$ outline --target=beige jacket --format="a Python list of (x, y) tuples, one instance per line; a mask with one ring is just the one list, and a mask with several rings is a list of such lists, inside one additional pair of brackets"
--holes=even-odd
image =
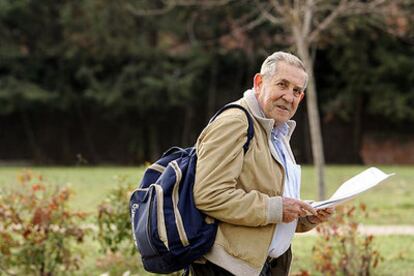
[[(244, 97), (236, 102), (246, 108), (252, 116), (254, 123), (254, 136), (245, 155), (243, 151), (243, 146), (247, 138), (248, 120), (243, 111), (238, 109), (230, 109), (225, 111), (204, 129), (197, 141), (196, 148), (198, 157), (194, 190), (194, 197), (197, 207), (209, 216), (220, 221), (215, 242), (212, 249), (204, 256), (210, 261), (222, 267), (236, 275), (258, 275), (262, 268), (268, 255), (268, 251), (277, 223), (282, 222), (282, 200), (284, 177), (284, 170), (272, 144), (270, 135), (274, 124), (272, 119), (263, 118), (254, 94), (250, 91), (245, 93)], [(296, 231), (303, 232), (311, 229), (316, 225), (309, 223), (308, 219), (300, 219)], [(290, 130), (288, 139), (284, 141), (293, 161), (293, 154), (290, 148), (288, 140), (295, 126), (295, 121), (289, 121)]]

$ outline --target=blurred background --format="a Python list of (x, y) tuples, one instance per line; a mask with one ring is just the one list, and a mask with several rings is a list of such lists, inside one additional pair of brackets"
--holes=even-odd
[(128, 205), (130, 194), (138, 185), (147, 165), (173, 145), (184, 147), (193, 145), (212, 114), (225, 104), (240, 98), (244, 91), (252, 87), (252, 79), (266, 57), (275, 51), (282, 50), (297, 54), (304, 62), (310, 77), (305, 99), (294, 118), (298, 123), (291, 142), (298, 163), (303, 163), (301, 199), (326, 199), (345, 181), (373, 164), (388, 173), (397, 173), (389, 182), (378, 186), (337, 210), (335, 218), (310, 233), (296, 236), (293, 243), (295, 258), (291, 275), (414, 275), (414, 86), (414, 0), (117, 0), (0, 0), (0, 275), (146, 275), (131, 237)]
[[(65, 165), (88, 164), (112, 164), (133, 165), (154, 160), (171, 145), (191, 146), (212, 114), (226, 103), (240, 98), (245, 90), (252, 87), (252, 79), (265, 57), (278, 49), (298, 54), (299, 45), (295, 30), (300, 29), (313, 66), (325, 158), (327, 163), (380, 164), (414, 164), (414, 38), (413, 1), (250, 1), (243, 0), (177, 1), (115, 1), (103, 0), (59, 1), (1, 0), (0, 8), (0, 159), (3, 164), (58, 164)], [(313, 163), (307, 109), (304, 102), (294, 118), (299, 123), (292, 144), (299, 163)]]

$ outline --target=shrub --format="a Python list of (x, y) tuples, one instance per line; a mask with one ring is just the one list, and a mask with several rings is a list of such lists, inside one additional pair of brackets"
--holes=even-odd
[[(111, 190), (106, 198), (98, 207), (98, 215), (97, 219), (98, 229), (98, 233), (97, 238), (101, 246), (101, 252), (105, 254), (97, 259), (96, 266), (110, 275), (122, 275), (126, 274), (139, 275), (145, 275), (150, 273), (146, 273), (141, 263), (132, 235), (131, 225), (129, 211), (129, 201), (132, 191), (136, 188), (136, 184), (127, 182), (127, 176), (116, 176), (117, 183), (117, 187)], [(168, 275), (175, 276), (182, 275), (183, 271), (179, 271)]]
[(25, 171), (17, 177), (18, 183), (16, 187), (2, 192), (0, 199), (0, 270), (11, 275), (23, 274), (38, 275), (53, 275), (60, 271), (74, 271), (79, 269), (80, 257), (73, 244), (83, 242), (85, 234), (85, 229), (81, 227), (81, 223), (85, 220), (86, 214), (79, 212), (71, 212), (67, 206), (68, 201), (72, 194), (70, 190), (64, 187), (57, 187), (50, 189), (51, 185), (47, 184), (44, 178), (29, 171)]
[(364, 276), (371, 275), (374, 270), (382, 259), (378, 251), (373, 248), (373, 241), (374, 237), (370, 235), (365, 236), (358, 233), (358, 225), (356, 217), (367, 216), (366, 207), (363, 203), (358, 208), (354, 206), (346, 206), (338, 208), (335, 215), (330, 222), (319, 225), (316, 229), (319, 235), (316, 244), (313, 248), (313, 256), (316, 270), (326, 275), (359, 275)]
[(98, 207), (98, 215), (97, 219), (98, 229), (98, 234), (97, 238), (100, 244), (102, 253), (110, 252), (112, 253), (121, 252), (129, 255), (133, 255), (137, 252), (132, 238), (131, 227), (129, 212), (129, 198), (134, 186), (130, 183), (127, 183), (127, 176), (116, 176), (117, 183), (117, 187), (111, 190), (105, 199)]
[(108, 193), (108, 195), (98, 207), (97, 223), (98, 227), (97, 239), (100, 245), (100, 251), (102, 255), (96, 259), (96, 267), (107, 274), (112, 275), (142, 275), (144, 270), (138, 256), (132, 236), (129, 212), (129, 197), (135, 185), (128, 182), (126, 176), (115, 176), (117, 186)]

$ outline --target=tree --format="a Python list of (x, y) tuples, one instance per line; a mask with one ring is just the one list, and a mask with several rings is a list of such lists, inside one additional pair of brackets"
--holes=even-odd
[[(325, 191), (324, 168), (325, 164), (319, 113), (317, 102), (317, 93), (314, 75), (313, 59), (314, 59), (313, 51), (318, 45), (327, 31), (333, 28), (339, 19), (345, 20), (360, 15), (371, 17), (378, 22), (384, 22), (384, 18), (393, 18), (396, 9), (401, 10), (397, 7), (405, 1), (376, 0), (372, 1), (352, 0), (296, 0), (292, 1), (284, 0), (255, 0), (256, 8), (247, 2), (241, 1), (243, 5), (250, 7), (246, 11), (240, 10), (241, 14), (236, 14), (228, 35), (233, 36), (242, 36), (248, 31), (260, 25), (266, 21), (279, 28), (282, 34), (280, 39), (287, 44), (295, 47), (298, 55), (303, 61), (309, 76), (307, 92), (307, 108), (310, 131), (313, 158), (317, 173), (317, 181), (319, 189), (319, 199), (325, 198)], [(159, 15), (170, 11), (177, 7), (188, 6), (197, 6), (206, 8), (227, 6), (234, 1), (228, 0), (165, 0), (148, 7), (133, 8), (130, 4), (127, 8), (137, 16)], [(221, 38), (227, 36), (222, 34)]]
[[(361, 161), (360, 151), (363, 135), (369, 132), (374, 135), (378, 134), (385, 138), (402, 132), (397, 129), (404, 129), (404, 125), (414, 120), (413, 106), (414, 102), (414, 88), (410, 85), (414, 79), (414, 72), (408, 68), (414, 68), (414, 51), (407, 32), (413, 28), (402, 17), (398, 20), (405, 28), (397, 28), (393, 26), (389, 26), (391, 34), (384, 33), (383, 28), (362, 22), (366, 18), (362, 17), (350, 20), (342, 28), (343, 35), (336, 35), (336, 44), (321, 52), (319, 56), (323, 55), (329, 67), (321, 74), (326, 74), (331, 71), (332, 77), (323, 79), (324, 86), (319, 95), (323, 97), (325, 120), (330, 122), (339, 121), (352, 125), (352, 147), (354, 151), (353, 155)], [(380, 126), (386, 124), (389, 131), (383, 132)], [(397, 30), (400, 35), (395, 35)]]
[(319, 189), (319, 199), (325, 199), (325, 193), (324, 166), (325, 164), (321, 131), (317, 101), (317, 93), (314, 74), (312, 51), (323, 37), (323, 33), (333, 27), (336, 21), (341, 17), (342, 21), (358, 15), (372, 16), (376, 21), (382, 18), (389, 18), (385, 15), (390, 15), (389, 9), (390, 5), (396, 5), (395, 1), (379, 0), (370, 1), (350, 0), (329, 1), (307, 0), (284, 1), (278, 0), (256, 0), (262, 15), (270, 22), (281, 27), (284, 31), (286, 35), (286, 39), (292, 43), (296, 48), (299, 56), (303, 61), (309, 76), (309, 81), (307, 91), (307, 108), (311, 137), (313, 157), (317, 172), (317, 181)]
[[(41, 2), (21, 0), (17, 1), (7, 0), (0, 3), (0, 60), (0, 128), (8, 130), (0, 158), (10, 159), (16, 158), (42, 162), (62, 162), (72, 164), (78, 152), (91, 163), (112, 162), (135, 163), (152, 160), (172, 145), (190, 146), (218, 105), (239, 97), (241, 90), (251, 85), (251, 77), (265, 57), (275, 48), (292, 50), (296, 46), (292, 29), (277, 12), (270, 1), (232, 0), (123, 0), (115, 2), (108, 0), (52, 1)], [(364, 26), (371, 21), (379, 26), (376, 30), (385, 29), (390, 32), (400, 34), (413, 29), (404, 19), (398, 6), (394, 4), (387, 9), (389, 17), (374, 21), (373, 16), (365, 17), (361, 20), (338, 16), (309, 46), (312, 59), (318, 54), (315, 64), (319, 89), (318, 100), (325, 116), (351, 114), (355, 120), (365, 114), (372, 115), (381, 114), (386, 119), (394, 119), (399, 123), (398, 130), (406, 129), (401, 121), (413, 117), (411, 83), (412, 52), (410, 44)], [(312, 18), (318, 23), (337, 2), (319, 1)], [(359, 89), (367, 81), (381, 93), (370, 94), (370, 88)], [(359, 58), (361, 48), (370, 53)], [(303, 10), (305, 2), (295, 1)], [(171, 118), (184, 124), (171, 124)]]

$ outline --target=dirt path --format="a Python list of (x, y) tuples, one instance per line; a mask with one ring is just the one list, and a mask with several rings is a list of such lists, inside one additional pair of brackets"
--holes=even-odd
[[(414, 225), (360, 225), (358, 229), (360, 233), (368, 235), (368, 234), (377, 235), (414, 235)], [(306, 233), (300, 234), (301, 235), (315, 235), (317, 234), (315, 230), (313, 230)]]

